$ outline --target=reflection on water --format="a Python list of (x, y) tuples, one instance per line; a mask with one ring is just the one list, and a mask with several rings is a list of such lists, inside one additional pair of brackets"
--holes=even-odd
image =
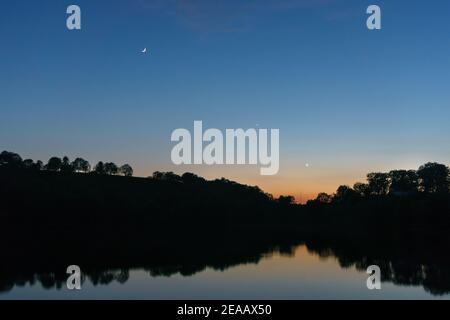
[[(409, 248), (403, 247), (404, 251), (399, 251), (398, 244), (378, 251), (368, 243), (351, 241), (319, 241), (315, 240), (290, 245), (267, 248), (255, 247), (253, 252), (247, 249), (225, 252), (224, 248), (218, 248), (218, 252), (210, 252), (208, 257), (195, 252), (191, 255), (181, 256), (177, 254), (171, 259), (155, 256), (155, 260), (143, 264), (135, 263), (129, 265), (106, 267), (80, 264), (84, 277), (81, 291), (70, 291), (65, 288), (66, 275), (62, 266), (55, 272), (32, 270), (26, 268), (10, 270), (2, 263), (2, 273), (0, 279), (0, 299), (181, 299), (344, 299), (348, 298), (381, 299), (409, 299), (450, 298), (450, 264), (445, 254), (437, 255), (429, 250), (415, 246)], [(366, 286), (367, 275), (364, 270), (371, 264), (380, 265), (382, 272), (382, 290), (368, 290)], [(415, 252), (407, 252), (414, 247)]]

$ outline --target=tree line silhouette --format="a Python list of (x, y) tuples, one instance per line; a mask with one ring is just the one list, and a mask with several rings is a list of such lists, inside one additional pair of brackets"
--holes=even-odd
[[(346, 185), (340, 185), (334, 194), (321, 193), (313, 200), (308, 201), (306, 205), (350, 203), (365, 198), (389, 196), (397, 196), (401, 197), (412, 196), (419, 193), (428, 194), (448, 194), (450, 190), (450, 168), (443, 164), (429, 162), (421, 166), (416, 170), (393, 170), (387, 173), (375, 172), (367, 174), (367, 183), (356, 182), (353, 187)], [(7, 151), (3, 151), (0, 155), (0, 168), (13, 169), (25, 169), (39, 171), (47, 171), (67, 173), (90, 173), (102, 175), (114, 175), (133, 176), (133, 168), (127, 164), (119, 166), (111, 162), (98, 162), (92, 170), (90, 163), (82, 158), (76, 158), (72, 163), (67, 156), (61, 158), (52, 156), (45, 165), (39, 160), (35, 162), (31, 159), (23, 160), (19, 154)], [(150, 178), (157, 180), (173, 182), (185, 182), (197, 184), (207, 183), (207, 180), (192, 173), (186, 173), (182, 175), (178, 175), (172, 172), (164, 172), (156, 171)], [(282, 195), (277, 199), (273, 199), (272, 195), (265, 193), (257, 187), (251, 187), (269, 199), (275, 201), (284, 206), (295, 205), (295, 197)], [(238, 184), (223, 178), (220, 180), (229, 184)]]
[(367, 183), (356, 182), (353, 187), (345, 185), (339, 186), (336, 192), (332, 195), (325, 193), (319, 193), (316, 199), (309, 201), (309, 204), (327, 204), (353, 202), (363, 198), (375, 197), (392, 195), (395, 196), (412, 196), (418, 193), (433, 194), (448, 194), (450, 191), (450, 169), (445, 165), (431, 162), (421, 166), (416, 170), (394, 170), (387, 173), (374, 172), (367, 175)]
[(0, 155), (0, 167), (12, 169), (25, 169), (39, 171), (49, 171), (67, 173), (92, 173), (104, 175), (114, 175), (133, 176), (133, 169), (129, 164), (125, 164), (120, 167), (110, 161), (105, 163), (101, 161), (96, 164), (92, 171), (90, 163), (82, 158), (76, 158), (72, 163), (66, 155), (62, 159), (58, 157), (51, 157), (45, 166), (41, 160), (36, 161), (36, 162), (31, 159), (22, 160), (22, 158), (19, 154), (7, 151), (3, 151)]

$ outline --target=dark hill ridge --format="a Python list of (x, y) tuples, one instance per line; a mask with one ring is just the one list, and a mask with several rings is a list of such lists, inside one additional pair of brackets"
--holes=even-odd
[(175, 223), (174, 217), (184, 222), (191, 220), (195, 222), (209, 220), (213, 223), (232, 221), (238, 224), (240, 219), (248, 224), (252, 218), (262, 218), (274, 210), (279, 204), (258, 188), (239, 184), (224, 179), (211, 181), (207, 181), (192, 174), (163, 178), (143, 178), (46, 171), (37, 171), (18, 169), (0, 169), (0, 192), (3, 199), (0, 215), (12, 219), (20, 217), (27, 218), (53, 218), (58, 219), (75, 217), (92, 219), (97, 216), (106, 217), (120, 217), (128, 219), (140, 218), (155, 221)]

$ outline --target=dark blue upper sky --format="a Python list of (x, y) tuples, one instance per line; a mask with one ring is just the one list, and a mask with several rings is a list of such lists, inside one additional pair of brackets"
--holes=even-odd
[[(258, 168), (187, 168), (209, 177), (225, 176), (245, 182), (255, 182), (274, 192), (296, 188), (298, 193), (334, 188), (337, 183), (353, 182), (368, 171), (415, 166), (427, 161), (450, 162), (450, 2), (446, 0), (421, 1), (331, 0), (176, 1), (118, 0), (30, 1), (2, 1), (0, 9), (0, 148), (17, 152), (26, 157), (45, 160), (52, 155), (82, 156), (93, 162), (104, 160), (133, 163), (138, 175), (148, 175), (155, 169), (182, 171), (186, 168), (173, 168), (170, 161), (170, 134), (176, 127), (192, 128), (193, 120), (203, 120), (204, 126), (222, 129), (244, 127), (280, 128), (281, 141), (281, 167), (279, 176), (262, 180)], [(366, 7), (377, 3), (382, 9), (382, 31), (369, 31), (366, 27)], [(80, 5), (82, 12), (82, 31), (66, 30), (66, 7), (71, 4)], [(145, 46), (151, 51), (149, 55), (139, 54)]]

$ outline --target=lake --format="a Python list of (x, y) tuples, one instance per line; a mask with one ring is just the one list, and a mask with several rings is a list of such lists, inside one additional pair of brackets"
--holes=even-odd
[[(204, 266), (199, 270), (195, 269), (190, 274), (180, 275), (179, 266), (173, 266), (170, 271), (156, 268), (134, 268), (119, 270), (102, 270), (100, 274), (88, 275), (82, 285), (82, 290), (67, 290), (64, 281), (51, 281), (52, 274), (43, 275), (36, 274), (22, 278), (17, 276), (9, 287), (3, 286), (0, 295), (0, 299), (450, 299), (450, 291), (435, 289), (440, 286), (433, 284), (434, 274), (430, 274), (430, 266), (416, 265), (394, 267), (392, 263), (383, 262), (386, 266), (380, 266), (383, 278), (381, 290), (369, 290), (366, 285), (367, 275), (364, 270), (364, 262), (343, 267), (343, 259), (325, 250), (309, 249), (304, 243), (293, 247), (283, 253), (278, 250), (262, 254), (253, 261), (244, 261), (222, 266)], [(444, 280), (449, 279), (450, 269), (440, 269), (438, 273)], [(389, 266), (388, 275), (383, 275), (385, 267)], [(444, 288), (448, 288), (448, 283), (442, 283)], [(420, 274), (417, 279), (417, 269)]]

